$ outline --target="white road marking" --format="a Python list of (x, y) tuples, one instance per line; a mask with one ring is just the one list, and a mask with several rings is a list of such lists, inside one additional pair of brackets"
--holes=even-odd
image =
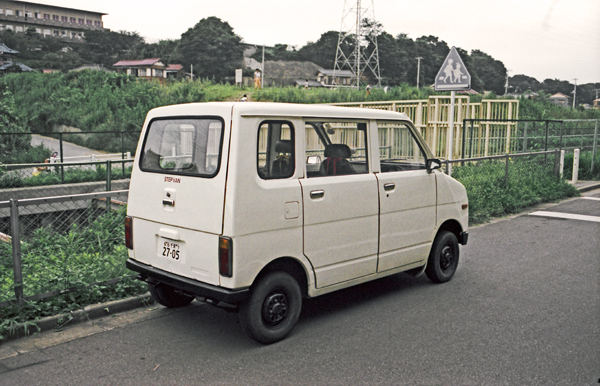
[(547, 217), (567, 219), (576, 220), (596, 222), (600, 222), (600, 216), (596, 216), (582, 215), (566, 213), (555, 212), (541, 211), (537, 211), (529, 214), (535, 216)]
[(598, 197), (579, 197), (582, 199), (593, 200), (600, 201), (600, 198)]

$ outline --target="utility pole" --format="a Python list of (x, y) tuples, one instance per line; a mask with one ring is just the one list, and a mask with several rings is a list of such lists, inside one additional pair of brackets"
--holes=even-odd
[(261, 70), (262, 71), (261, 78), (261, 82), (260, 86), (261, 90), (264, 86), (265, 84), (265, 46), (263, 45), (262, 55), (262, 59)]
[(511, 71), (512, 70), (507, 70), (506, 76), (505, 87), (505, 92), (504, 96), (506, 96), (508, 91), (509, 83), (509, 71)]
[(573, 100), (573, 109), (575, 109), (576, 105), (576, 96), (577, 82), (578, 78), (575, 78), (574, 81), (574, 88), (573, 95), (574, 93)]
[(417, 76), (417, 80), (416, 85), (417, 89), (419, 89), (419, 85), (420, 71), (420, 61), (424, 58), (420, 57), (415, 58), (418, 60)]

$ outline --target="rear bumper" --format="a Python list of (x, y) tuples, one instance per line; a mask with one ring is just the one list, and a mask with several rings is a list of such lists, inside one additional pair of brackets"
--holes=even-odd
[(163, 283), (187, 293), (206, 298), (232, 304), (236, 304), (241, 302), (248, 297), (249, 288), (245, 288), (232, 290), (204, 283), (191, 279), (170, 273), (139, 262), (130, 258), (126, 262), (126, 267), (131, 270), (140, 273), (140, 279), (153, 284)]
[(458, 242), (462, 245), (467, 245), (468, 240), (468, 236), (469, 236), (468, 232), (461, 232), (459, 237)]

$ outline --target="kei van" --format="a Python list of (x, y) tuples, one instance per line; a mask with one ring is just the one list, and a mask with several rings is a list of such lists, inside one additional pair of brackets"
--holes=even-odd
[(129, 249), (128, 268), (139, 273), (157, 302), (167, 307), (185, 306), (197, 297), (210, 304), (238, 307), (242, 327), (254, 339), (263, 343), (277, 342), (289, 334), (298, 320), (303, 298), (313, 297), (404, 271), (417, 275), (425, 273), (430, 280), (440, 283), (452, 279), (459, 260), (459, 244), (466, 245), (468, 237), (468, 200), (464, 186), (441, 171), (441, 165), (406, 115), (395, 112), (330, 106), (268, 103), (224, 103), (219, 102), (178, 105), (153, 109), (148, 113), (140, 139), (131, 178), (126, 226), (126, 242)]

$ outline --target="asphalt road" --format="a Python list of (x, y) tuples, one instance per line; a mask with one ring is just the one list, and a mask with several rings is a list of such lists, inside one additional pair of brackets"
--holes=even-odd
[(550, 212), (596, 216), (577, 220), (525, 214), (470, 229), (469, 246), (463, 248), (458, 271), (450, 283), (434, 285), (424, 277), (416, 278), (401, 274), (314, 299), (306, 300), (299, 323), (287, 340), (268, 346), (260, 345), (244, 335), (234, 314), (198, 302), (177, 311), (157, 307), (101, 320), (57, 333), (51, 332), (20, 340), (22, 349), (19, 354), (0, 360), (0, 385), (327, 385), (595, 385), (600, 378), (600, 221), (600, 190), (586, 194), (593, 199), (578, 198), (537, 209)]

